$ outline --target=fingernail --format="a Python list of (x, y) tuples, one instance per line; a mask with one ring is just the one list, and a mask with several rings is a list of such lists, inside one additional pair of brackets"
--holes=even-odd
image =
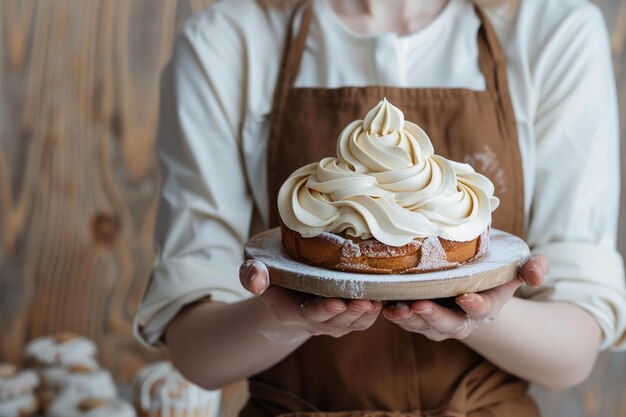
[(257, 271), (261, 272), (264, 277), (263, 279), (263, 283), (267, 288), (270, 284), (270, 281), (269, 272), (265, 264), (261, 262), (255, 260), (253, 263), (253, 268)]
[(421, 307), (416, 310), (418, 314), (423, 315), (427, 315), (431, 314), (433, 310), (432, 309), (431, 307)]
[(476, 303), (474, 299), (472, 298), (461, 298), (457, 301), (460, 303), (468, 307), (472, 307), (476, 305)]
[(253, 285), (256, 275), (257, 277), (256, 270), (256, 269), (252, 267), (250, 267), (246, 272), (246, 278), (247, 282), (251, 285)]
[(258, 295), (262, 294), (267, 288), (268, 287), (261, 283), (262, 279), (258, 273), (254, 273), (250, 278), (250, 284), (251, 288), (254, 288), (253, 292)]
[(475, 306), (478, 302), (477, 295), (475, 294), (465, 294), (458, 298), (459, 302), (466, 306)]
[(368, 301), (366, 302), (362, 302), (354, 303), (350, 302), (348, 303), (348, 307), (358, 312), (366, 312), (371, 310), (372, 308), (372, 303)]
[(251, 268), (252, 265), (255, 261), (251, 259), (248, 259), (243, 262), (240, 268), (240, 275), (242, 275), (247, 278), (250, 272), (249, 272)]
[(337, 313), (342, 312), (346, 310), (346, 306), (333, 304), (326, 303), (324, 306), (329, 312)]
[(395, 304), (394, 308), (399, 309), (408, 309), (409, 307), (407, 303), (403, 302), (399, 302)]

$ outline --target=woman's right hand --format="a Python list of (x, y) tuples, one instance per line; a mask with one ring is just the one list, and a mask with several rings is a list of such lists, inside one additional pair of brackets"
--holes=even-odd
[(329, 335), (335, 337), (339, 337), (354, 331), (359, 331), (367, 329), (374, 323), (382, 309), (381, 303), (377, 301), (361, 300), (344, 300), (336, 298), (329, 298), (298, 292), (270, 284), (269, 272), (264, 264), (258, 261), (248, 260), (241, 265), (240, 272), (240, 280), (242, 285), (253, 294), (258, 296), (280, 322), (286, 325), (292, 325), (302, 329), (311, 335)]

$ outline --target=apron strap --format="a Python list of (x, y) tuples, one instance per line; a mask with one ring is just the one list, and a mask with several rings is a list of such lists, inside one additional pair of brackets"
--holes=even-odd
[(494, 44), (492, 36), (492, 31), (488, 20), (482, 11), (478, 6), (475, 6), (475, 11), (481, 23), (478, 33), (478, 37), (477, 41), (478, 47), (478, 57), (480, 69), (485, 79), (486, 89), (494, 94), (498, 92), (498, 82), (496, 73), (498, 65), (497, 58), (494, 57), (494, 47), (498, 47), (497, 42)]
[[(275, 181), (276, 173), (274, 167), (276, 163), (277, 149), (279, 144), (277, 140), (270, 140), (273, 138), (281, 137), (282, 123), (278, 123), (275, 116), (284, 114), (289, 91), (298, 74), (301, 58), (303, 53), (309, 26), (313, 13), (312, 5), (310, 0), (302, 0), (294, 8), (290, 19), (285, 42), (278, 76), (274, 93), (271, 112), (272, 116), (269, 132), (269, 142), (267, 146), (267, 166), (269, 167), (267, 175), (268, 191), (269, 196), (273, 195), (269, 188)], [(303, 7), (306, 7), (299, 29), (297, 36), (293, 37), (295, 25), (300, 12)], [(278, 226), (279, 220), (276, 213), (270, 210), (270, 227)], [(270, 201), (270, 207), (276, 202)]]
[[(313, 14), (313, 10), (310, 1), (304, 0), (299, 3), (294, 9), (290, 18), (281, 64), (277, 80), (277, 87), (276, 91), (283, 90), (288, 90), (294, 83), (299, 71), (301, 59), (303, 54), (309, 27)], [(303, 7), (307, 7), (302, 17), (297, 35), (294, 40), (294, 28), (300, 11)]]
[[(509, 89), (506, 60), (504, 52), (491, 23), (480, 7), (475, 6), (475, 11), (481, 22), (478, 40), (480, 68), (485, 78), (487, 90), (498, 100), (499, 122), (499, 127), (505, 138), (517, 139), (517, 124)], [(520, 163), (513, 167), (517, 171), (513, 174), (519, 183), (521, 197), (515, 198), (515, 219), (511, 232), (526, 240), (525, 221), (524, 192), (524, 177), (520, 155)], [(510, 143), (511, 151), (519, 154), (519, 143)]]
[(308, 3), (300, 24), (300, 28), (297, 36), (290, 49), (291, 50), (287, 57), (286, 68), (286, 72), (283, 79), (286, 84), (290, 87), (294, 84), (296, 78), (299, 71), (301, 61), (304, 51), (307, 37), (310, 25), (313, 15), (313, 10), (312, 6), (309, 2), (305, 2)]
[(481, 27), (479, 31), (478, 43), (479, 53), (479, 63), (482, 73), (485, 78), (487, 90), (496, 93), (498, 96), (505, 95), (506, 99), (510, 101), (508, 86), (508, 82), (506, 60), (504, 52), (491, 23), (479, 6), (475, 6), (475, 11), (481, 22)]

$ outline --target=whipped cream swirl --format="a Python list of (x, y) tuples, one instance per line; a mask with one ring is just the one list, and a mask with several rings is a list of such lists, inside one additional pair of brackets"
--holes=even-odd
[(345, 128), (340, 135), (337, 147), (337, 158), (329, 157), (296, 170), (285, 182), (279, 191), (278, 206), (281, 219), (286, 226), (306, 237), (312, 237), (324, 232), (341, 233), (364, 239), (375, 238), (386, 245), (403, 246), (414, 239), (437, 235), (449, 240), (468, 241), (476, 238), (490, 225), (492, 212), (500, 203), (494, 195), (494, 186), (488, 178), (475, 172), (471, 165), (454, 162), (435, 154), (431, 141), (425, 132), (415, 124), (404, 120), (404, 114), (384, 98), (376, 107), (369, 111), (364, 120), (354, 121)]

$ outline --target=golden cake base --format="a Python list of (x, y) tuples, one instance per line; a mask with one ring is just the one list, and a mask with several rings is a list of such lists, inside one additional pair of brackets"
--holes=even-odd
[(329, 297), (354, 299), (399, 300), (432, 299), (456, 296), (464, 293), (482, 291), (507, 283), (516, 277), (519, 264), (530, 252), (525, 242), (516, 236), (494, 229), (490, 231), (489, 251), (476, 260), (453, 269), (439, 271), (410, 274), (365, 274), (327, 269), (301, 263), (289, 257), (282, 246), (280, 228), (274, 228), (256, 235), (249, 240), (245, 248), (246, 258), (263, 262), (268, 268), (272, 284), (299, 291)]

